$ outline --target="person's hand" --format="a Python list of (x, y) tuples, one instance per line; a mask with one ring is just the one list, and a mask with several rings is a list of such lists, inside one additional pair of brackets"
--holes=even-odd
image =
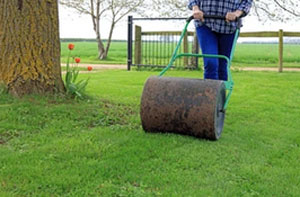
[(236, 12), (228, 12), (226, 15), (226, 20), (227, 22), (234, 21), (238, 18), (243, 14), (243, 11), (239, 10), (234, 11)]
[(198, 6), (194, 6), (193, 9), (193, 13), (194, 19), (197, 19), (203, 22), (204, 22), (204, 13), (200, 10)]

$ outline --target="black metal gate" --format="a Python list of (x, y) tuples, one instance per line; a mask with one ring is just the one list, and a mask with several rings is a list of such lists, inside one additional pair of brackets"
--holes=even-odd
[[(127, 67), (129, 71), (132, 66), (143, 67), (163, 67), (167, 66), (174, 50), (179, 40), (181, 33), (180, 31), (143, 31), (141, 26), (135, 25), (135, 29), (133, 26), (135, 21), (137, 20), (146, 22), (152, 20), (150, 21), (160, 20), (167, 21), (171, 20), (175, 21), (178, 20), (185, 21), (187, 18), (133, 18), (132, 16), (128, 16), (128, 33), (127, 48), (128, 52), (127, 59)], [(186, 36), (184, 37), (182, 47), (180, 47), (179, 52), (190, 53), (199, 53), (199, 48), (196, 36), (194, 32), (187, 32)], [(189, 68), (194, 69), (198, 69), (198, 58), (194, 57), (190, 58), (184, 57), (174, 63), (173, 67)], [(136, 36), (133, 39), (133, 33)]]

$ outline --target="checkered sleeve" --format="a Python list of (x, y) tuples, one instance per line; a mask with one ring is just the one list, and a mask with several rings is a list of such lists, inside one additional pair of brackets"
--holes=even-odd
[(199, 7), (200, 3), (200, 0), (189, 0), (188, 7), (191, 11), (193, 7), (193, 6), (198, 5)]
[(243, 15), (244, 16), (246, 16), (250, 11), (252, 5), (252, 1), (254, 0), (242, 0), (238, 8), (238, 10), (240, 10), (244, 12)]

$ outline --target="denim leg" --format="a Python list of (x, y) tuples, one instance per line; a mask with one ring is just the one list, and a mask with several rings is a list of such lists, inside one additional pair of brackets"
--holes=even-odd
[[(218, 34), (218, 41), (219, 55), (224, 55), (230, 58), (231, 50), (232, 48), (235, 35), (235, 33), (231, 34)], [(218, 76), (219, 80), (222, 80), (227, 81), (228, 77), (227, 66), (227, 61), (224, 59), (219, 59), (219, 63)]]
[[(197, 35), (199, 43), (201, 48), (202, 54), (218, 54), (218, 40), (216, 34), (210, 30), (207, 26), (203, 25), (201, 26), (196, 28)], [(218, 79), (219, 76), (218, 71), (219, 64), (219, 60), (215, 58), (204, 58), (204, 79)]]

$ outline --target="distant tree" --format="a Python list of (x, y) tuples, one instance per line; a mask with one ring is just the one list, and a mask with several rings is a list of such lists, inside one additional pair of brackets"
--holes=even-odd
[(190, 12), (187, 7), (188, 0), (184, 1), (178, 0), (152, 0), (152, 6), (151, 4), (152, 10), (152, 15), (161, 16), (174, 17), (176, 17), (181, 16), (179, 17), (185, 16), (187, 17)]
[(253, 5), (252, 14), (256, 15), (260, 20), (265, 21), (269, 19), (269, 20), (276, 21), (282, 21), (282, 22), (290, 20), (298, 20), (300, 16), (300, 11), (299, 6), (300, 8), (300, 1), (298, 0), (262, 0), (264, 1), (258, 0), (253, 0)]
[[(253, 0), (253, 6), (251, 14), (256, 16), (262, 21), (270, 20), (275, 21), (285, 21), (293, 19), (300, 19), (300, 0)], [(188, 16), (191, 12), (187, 8), (187, 1), (175, 0), (152, 0), (153, 6), (153, 10), (156, 11), (156, 15), (172, 16)]]
[(57, 0), (1, 0), (0, 5), (0, 83), (6, 87), (10, 93), (16, 96), (21, 96), (26, 94), (35, 93), (39, 94), (61, 92), (65, 90), (61, 76), (60, 55), (60, 49), (58, 17), (58, 4)]
[[(105, 59), (108, 54), (111, 42), (114, 29), (117, 23), (125, 16), (132, 12), (137, 11), (144, 6), (144, 0), (60, 0), (60, 4), (77, 11), (81, 14), (85, 14), (90, 15), (93, 23), (93, 27), (96, 37), (98, 44), (98, 59)], [(107, 42), (105, 47), (103, 42), (103, 38), (101, 36), (101, 32), (103, 28), (100, 25), (100, 21), (104, 18), (110, 18), (111, 23)]]

